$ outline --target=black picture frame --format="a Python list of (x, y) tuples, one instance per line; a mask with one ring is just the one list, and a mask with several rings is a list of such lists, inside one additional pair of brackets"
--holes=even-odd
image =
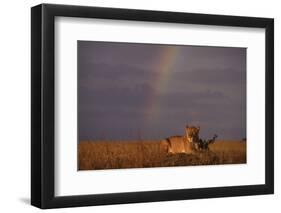
[[(274, 20), (270, 18), (264, 18), (233, 16), (201, 14), (157, 11), (105, 8), (99, 7), (75, 6), (46, 4), (42, 4), (31, 8), (31, 204), (42, 209), (51, 208), (84, 206), (114, 204), (148, 202), (176, 200), (206, 198), (268, 194), (274, 193)], [(56, 197), (54, 194), (55, 184), (54, 156), (55, 130), (55, 106), (54, 63), (54, 21), (57, 16), (70, 17), (93, 18), (137, 21), (190, 24), (245, 27), (256, 28), (264, 28), (266, 33), (265, 66), (266, 103), (265, 154), (265, 184), (257, 185), (231, 186), (207, 188), (136, 192), (103, 194), (63, 196)]]

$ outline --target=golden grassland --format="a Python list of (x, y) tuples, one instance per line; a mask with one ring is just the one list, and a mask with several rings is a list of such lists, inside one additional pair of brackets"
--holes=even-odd
[(109, 169), (132, 168), (164, 167), (177, 166), (213, 165), (224, 164), (239, 164), (246, 163), (246, 142), (238, 141), (218, 141), (210, 145), (210, 151), (198, 151), (193, 154), (186, 154), (182, 153), (176, 154), (168, 154), (164, 148), (160, 145), (160, 141), (135, 141), (125, 142), (95, 141), (81, 141), (78, 145), (78, 170), (90, 170)]

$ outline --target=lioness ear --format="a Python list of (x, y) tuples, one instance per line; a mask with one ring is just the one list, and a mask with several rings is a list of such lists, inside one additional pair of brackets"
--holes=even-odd
[(197, 129), (200, 130), (200, 126), (198, 126)]
[(188, 128), (188, 124), (187, 123), (186, 128)]

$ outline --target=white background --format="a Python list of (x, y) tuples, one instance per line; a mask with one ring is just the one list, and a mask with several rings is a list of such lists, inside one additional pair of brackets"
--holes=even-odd
[[(30, 7), (37, 4), (41, 3), (41, 1), (29, 0), (31, 1), (5, 1), (1, 2), (1, 25), (0, 54), (1, 52), (0, 91), (1, 103), (0, 108), (1, 141), (0, 162), (1, 168), (0, 191), (0, 212), (38, 212), (39, 210), (33, 207), (29, 206), (30, 188)], [(281, 184), (281, 171), (280, 167), (281, 157), (281, 147), (280, 143), (281, 135), (279, 129), (281, 125), (280, 115), (281, 103), (280, 95), (281, 87), (280, 62), (277, 60), (280, 56), (281, 19), (280, 6), (278, 1), (247, 1), (243, 0), (227, 1), (221, 0), (203, 1), (199, 0), (193, 1), (180, 0), (166, 1), (162, 0), (146, 1), (142, 0), (134, 1), (129, 0), (125, 1), (119, 1), (109, 0), (105, 1), (83, 0), (77, 1), (71, 0), (49, 1), (45, 0), (46, 3), (76, 4), (86, 5), (146, 9), (209, 13), (218, 14), (275, 17), (275, 90), (275, 129), (276, 133), (275, 138), (275, 180), (275, 195), (228, 198), (165, 202), (138, 204), (106, 206), (51, 210), (53, 212), (90, 212), (94, 211), (105, 212), (130, 212), (134, 211), (138, 212), (151, 211), (169, 212), (173, 211), (194, 212), (237, 212), (272, 211), (277, 212), (281, 206), (280, 202)]]
[[(55, 161), (56, 174), (55, 183), (55, 196), (90, 194), (159, 190), (178, 189), (259, 184), (265, 184), (264, 156), (265, 118), (265, 43), (265, 30), (261, 29), (230, 27), (207, 26), (140, 22), (120, 21), (58, 17), (56, 21), (55, 30), (56, 34), (55, 39), (56, 106)], [(241, 165), (216, 165), (212, 166), (136, 169), (89, 171), (77, 172), (77, 49), (77, 40), (89, 40), (148, 43), (153, 42), (164, 44), (182, 44), (195, 45), (247, 47), (247, 164)]]

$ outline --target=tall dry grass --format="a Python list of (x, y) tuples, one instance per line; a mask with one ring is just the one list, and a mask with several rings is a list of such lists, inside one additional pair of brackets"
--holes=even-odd
[(81, 141), (78, 145), (78, 169), (81, 170), (115, 169), (124, 168), (138, 168), (159, 167), (180, 166), (203, 165), (230, 164), (237, 164), (246, 163), (246, 143), (238, 141), (219, 141), (211, 145), (209, 151), (199, 151), (193, 154), (168, 154), (164, 148), (160, 145), (160, 141), (145, 141), (141, 142), (137, 141), (123, 142), (97, 141)]

